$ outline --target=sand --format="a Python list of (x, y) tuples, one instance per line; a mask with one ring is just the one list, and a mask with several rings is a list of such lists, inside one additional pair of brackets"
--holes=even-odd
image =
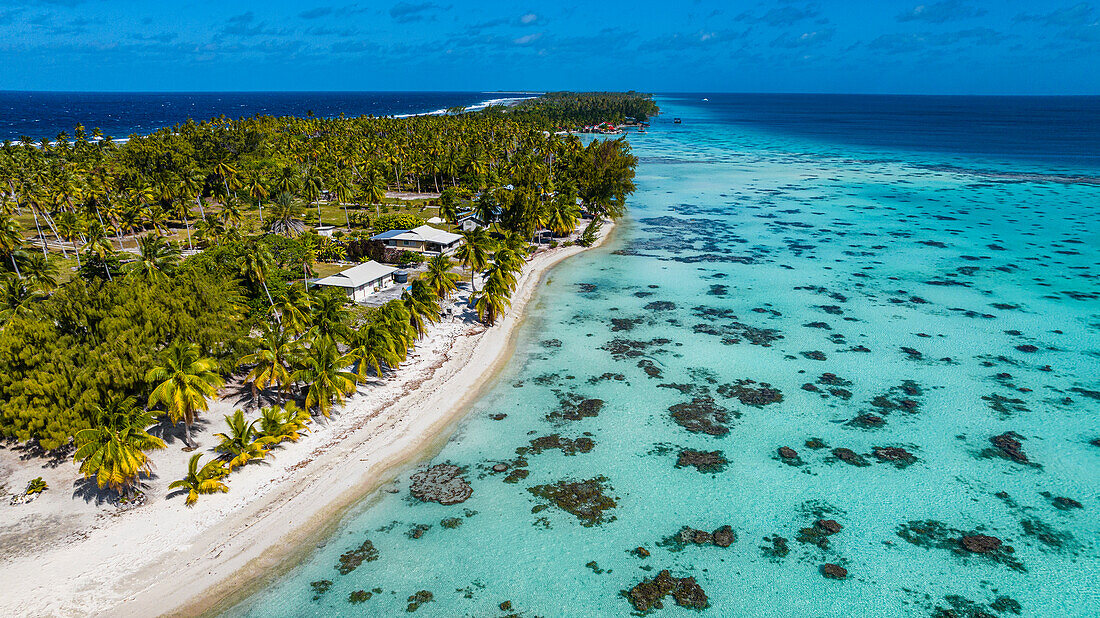
[[(148, 485), (146, 504), (124, 511), (82, 490), (77, 467), (67, 460), (51, 467), (41, 458), (20, 459), (21, 452), (0, 448), (0, 477), (8, 493), (22, 490), (28, 480), (41, 475), (51, 486), (36, 502), (19, 506), (0, 505), (0, 615), (45, 616), (194, 614), (216, 610), (263, 585), (323, 539), (349, 507), (393, 479), (403, 467), (433, 453), (445, 441), (466, 410), (509, 359), (524, 310), (551, 267), (584, 249), (574, 246), (542, 251), (531, 258), (519, 280), (511, 311), (496, 325), (486, 330), (468, 311), (435, 325), (395, 374), (365, 385), (329, 420), (312, 424), (313, 431), (297, 443), (284, 445), (263, 461), (246, 466), (228, 477), (229, 493), (203, 496), (193, 508), (185, 508), (183, 496), (167, 492), (167, 483), (184, 475), (188, 456), (177, 439), (154, 455), (156, 478)], [(204, 418), (209, 423), (194, 435), (205, 460), (213, 455), (214, 433), (225, 430), (222, 416), (243, 405), (233, 393), (216, 401)], [(613, 226), (604, 225), (600, 242), (606, 239)]]

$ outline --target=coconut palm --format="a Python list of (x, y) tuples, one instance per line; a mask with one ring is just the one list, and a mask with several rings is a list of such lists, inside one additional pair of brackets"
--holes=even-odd
[(334, 341), (325, 335), (314, 340), (310, 348), (300, 359), (300, 369), (294, 372), (292, 379), (306, 385), (305, 405), (307, 409), (318, 408), (323, 415), (328, 416), (334, 400), (342, 405), (346, 396), (354, 392), (356, 388), (356, 375), (344, 369), (354, 362), (353, 357), (341, 355)]
[(357, 367), (357, 381), (364, 381), (368, 369), (374, 369), (375, 375), (382, 377), (382, 366), (395, 367), (401, 362), (401, 357), (396, 350), (393, 332), (383, 322), (374, 322), (363, 327), (355, 333), (351, 349), (348, 355)]
[(474, 294), (476, 310), (480, 319), (488, 325), (493, 325), (510, 305), (511, 286), (508, 284), (506, 272), (497, 266), (490, 270), (483, 289)]
[(345, 340), (348, 331), (347, 325), (350, 321), (350, 313), (347, 308), (348, 301), (346, 296), (342, 293), (322, 292), (314, 297), (310, 319), (312, 326), (309, 334), (310, 338), (326, 337), (335, 341)]
[(250, 422), (245, 419), (243, 411), (237, 409), (232, 416), (224, 415), (230, 433), (218, 433), (213, 435), (221, 441), (214, 449), (221, 453), (223, 458), (227, 460), (226, 467), (230, 472), (252, 460), (265, 458), (271, 445), (278, 440), (274, 438), (262, 435), (255, 427), (261, 420), (257, 419)]
[(417, 332), (418, 336), (423, 336), (426, 332), (428, 323), (437, 322), (440, 316), (440, 309), (436, 295), (431, 291), (423, 280), (419, 279), (413, 282), (409, 290), (403, 292), (401, 299), (410, 316), (410, 322)]
[(471, 289), (474, 290), (474, 278), (477, 273), (483, 271), (488, 264), (492, 250), (493, 241), (485, 229), (479, 227), (463, 233), (464, 242), (458, 248), (455, 254), (463, 266), (471, 271)]
[(34, 289), (46, 292), (50, 292), (57, 288), (58, 284), (57, 280), (58, 268), (56, 264), (40, 253), (34, 253), (27, 256), (26, 260), (23, 261), (22, 274), (28, 285)]
[(301, 433), (310, 431), (307, 426), (311, 418), (308, 411), (297, 407), (293, 402), (289, 402), (284, 406), (272, 406), (261, 409), (259, 421), (263, 435), (274, 440), (271, 444), (276, 444), (283, 441), (290, 441), (295, 442), (301, 437)]
[(214, 459), (199, 468), (199, 462), (202, 453), (195, 453), (189, 460), (187, 475), (182, 479), (174, 481), (168, 485), (168, 490), (181, 489), (186, 489), (188, 493), (184, 504), (189, 507), (194, 505), (200, 495), (228, 492), (228, 487), (221, 480), (228, 472), (220, 459)]
[[(258, 283), (262, 286), (274, 312), (275, 303), (270, 293), (267, 283), (268, 274), (273, 266), (274, 258), (268, 245), (262, 242), (250, 242), (242, 257), (240, 271), (243, 278), (254, 285)], [(275, 316), (278, 321), (278, 316), (276, 312)]]
[(251, 198), (256, 200), (258, 208), (261, 226), (263, 223), (262, 200), (268, 197), (270, 193), (264, 182), (262, 175), (257, 171), (250, 171), (245, 174), (243, 188)]
[(168, 276), (172, 274), (179, 262), (181, 253), (174, 243), (168, 242), (160, 235), (147, 235), (139, 238), (139, 245), (140, 253), (138, 259), (128, 265), (128, 276), (135, 277), (141, 277), (150, 282), (162, 281)]
[(22, 248), (24, 239), (22, 228), (14, 218), (9, 215), (5, 214), (0, 216), (0, 253), (7, 256), (15, 272), (17, 277), (22, 277), (17, 262), (16, 255)]
[(280, 315), (279, 319), (283, 328), (294, 335), (299, 335), (307, 331), (312, 323), (310, 318), (314, 303), (314, 298), (305, 288), (291, 287), (286, 290), (286, 296), (277, 304), (276, 309)]
[(189, 448), (195, 448), (189, 433), (199, 411), (207, 411), (210, 399), (216, 398), (216, 392), (223, 382), (221, 377), (214, 371), (217, 366), (215, 359), (201, 357), (198, 345), (177, 341), (167, 348), (159, 366), (150, 369), (145, 376), (146, 382), (156, 385), (149, 397), (148, 403), (151, 407), (160, 403), (173, 423), (183, 422), (185, 426), (184, 441)]
[(264, 323), (261, 337), (258, 341), (256, 351), (241, 358), (239, 366), (254, 365), (244, 380), (252, 386), (254, 400), (258, 398), (258, 393), (270, 386), (276, 386), (281, 394), (291, 385), (290, 369), (301, 350), (300, 346), (292, 337), (289, 331)]
[(298, 236), (305, 228), (304, 224), (301, 219), (301, 207), (295, 204), (290, 193), (284, 191), (279, 193), (276, 197), (270, 211), (271, 216), (268, 228), (272, 233), (288, 236)]
[(140, 408), (132, 397), (126, 397), (120, 394), (111, 394), (103, 404), (96, 404), (92, 409), (92, 427), (78, 431), (74, 437), (76, 449), (73, 462), (80, 461), (80, 470), (87, 479), (95, 476), (99, 488), (109, 488), (121, 494), (129, 494), (138, 481), (141, 474), (151, 474), (152, 463), (145, 451), (166, 448), (163, 440), (148, 433), (147, 429), (154, 424), (153, 413)]
[(458, 274), (451, 272), (455, 264), (451, 258), (442, 254), (431, 257), (428, 262), (428, 268), (423, 276), (426, 286), (441, 299), (446, 298), (457, 289)]
[(27, 280), (10, 273), (0, 278), (0, 325), (6, 324), (18, 316), (27, 316), (32, 314), (34, 303), (44, 298), (45, 294), (35, 290), (29, 285)]

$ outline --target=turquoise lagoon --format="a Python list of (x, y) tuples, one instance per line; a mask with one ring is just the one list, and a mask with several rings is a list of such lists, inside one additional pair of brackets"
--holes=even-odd
[[(648, 134), (630, 136), (640, 164), (629, 216), (608, 243), (554, 269), (531, 308), (512, 364), (435, 457), (400, 474), (393, 493), (370, 495), (308, 559), (230, 612), (232, 616), (404, 615), (418, 590), (432, 595), (414, 608), (417, 616), (628, 616), (635, 611), (621, 592), (667, 568), (676, 577), (695, 577), (710, 605), (699, 613), (666, 599), (657, 616), (929, 616), (948, 609), (960, 616), (1083, 616), (1100, 614), (1100, 446), (1091, 442), (1100, 437), (1100, 190), (1096, 160), (1046, 160), (846, 144), (735, 121), (717, 106), (671, 97)], [(614, 504), (592, 525), (529, 490), (538, 486), (599, 478)], [(463, 466), (473, 496), (457, 506), (422, 502), (410, 496), (410, 475), (441, 462)], [(737, 538), (729, 547), (675, 542), (682, 527), (711, 531), (729, 524)], [(676, 467), (682, 450), (719, 453), (726, 465), (715, 468)], [(978, 534), (997, 537), (1004, 544), (991, 554), (966, 551), (959, 538)], [(359, 567), (341, 575), (340, 556), (371, 541)], [(828, 536), (813, 529), (817, 519), (835, 520), (843, 529)], [(822, 576), (824, 563), (848, 569), (843, 581)], [(602, 400), (595, 416), (577, 414), (579, 401)], [(1060, 174), (1056, 183), (1023, 174)], [(784, 445), (798, 458), (780, 457)]]

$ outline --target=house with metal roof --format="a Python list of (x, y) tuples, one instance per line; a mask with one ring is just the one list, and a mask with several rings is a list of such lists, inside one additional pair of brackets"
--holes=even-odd
[(426, 225), (409, 230), (391, 230), (371, 237), (371, 240), (381, 241), (388, 247), (400, 251), (408, 250), (427, 255), (449, 254), (455, 251), (462, 241), (462, 236)]
[(384, 265), (374, 261), (368, 261), (349, 268), (341, 272), (316, 281), (315, 284), (324, 287), (341, 288), (352, 302), (363, 302), (373, 293), (394, 285), (394, 274), (398, 269), (394, 267)]

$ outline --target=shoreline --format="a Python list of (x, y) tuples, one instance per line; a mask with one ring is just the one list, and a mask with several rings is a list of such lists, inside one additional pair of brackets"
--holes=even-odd
[[(213, 614), (233, 607), (297, 564), (297, 559), (313, 551), (363, 499), (395, 479), (409, 465), (434, 456), (469, 412), (470, 405), (495, 384), (511, 357), (530, 302), (555, 266), (587, 249), (575, 245), (540, 252), (529, 261), (521, 277), (509, 312), (491, 329), (462, 323), (437, 324), (397, 374), (376, 381), (351, 399), (328, 421), (315, 423), (316, 433), (275, 453), (271, 465), (246, 466), (231, 478), (229, 493), (202, 497), (193, 509), (185, 509), (181, 498), (166, 500), (161, 490), (145, 505), (123, 513), (100, 507), (90, 530), (77, 530), (29, 554), (20, 554), (0, 560), (0, 581), (5, 581), (0, 610), (12, 615), (182, 615)], [(235, 408), (227, 395), (205, 417), (211, 420)], [(593, 249), (605, 243), (617, 226), (607, 223)], [(201, 436), (208, 441), (214, 427)]]

